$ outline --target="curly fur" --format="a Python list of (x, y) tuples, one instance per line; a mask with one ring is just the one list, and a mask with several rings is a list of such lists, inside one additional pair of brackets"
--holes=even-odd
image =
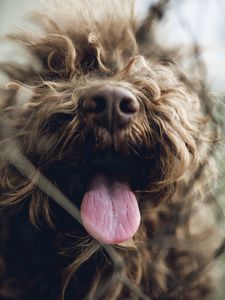
[[(119, 161), (137, 161), (133, 171), (140, 173), (141, 182), (136, 191), (142, 216), (142, 222), (137, 234), (129, 244), (114, 246), (124, 259), (124, 272), (131, 281), (152, 299), (201, 299), (209, 293), (213, 286), (213, 276), (208, 264), (216, 247), (214, 239), (209, 240), (215, 233), (213, 224), (207, 221), (203, 211), (212, 214), (208, 205), (213, 199), (213, 188), (216, 177), (216, 169), (211, 149), (214, 141), (214, 127), (203, 108), (206, 100), (196, 84), (182, 73), (167, 51), (157, 47), (148, 28), (148, 40), (143, 34), (146, 28), (139, 23), (134, 13), (132, 1), (68, 1), (64, 2), (48, 1), (49, 13), (39, 13), (32, 17), (41, 28), (35, 34), (28, 31), (10, 34), (9, 38), (24, 46), (40, 63), (42, 69), (38, 71), (30, 66), (26, 69), (16, 64), (2, 64), (2, 70), (10, 77), (10, 83), (2, 88), (1, 115), (4, 122), (12, 128), (12, 135), (19, 143), (22, 153), (79, 207), (82, 191), (83, 162), (88, 160), (88, 156), (107, 155), (111, 151)], [(2, 155), (0, 181), (1, 194), (0, 198), (1, 214), (0, 299), (95, 299), (113, 271), (113, 266), (97, 241), (89, 238), (81, 225), (75, 223), (36, 186), (38, 175), (31, 180), (23, 176)], [(120, 86), (132, 92), (138, 100), (142, 108), (129, 127), (112, 135), (104, 128), (92, 126), (79, 109), (81, 98), (104, 84)], [(139, 298), (120, 282), (113, 282), (99, 299), (137, 299)], [(70, 191), (69, 180), (77, 187), (76, 193)], [(206, 224), (199, 227), (198, 222)]]

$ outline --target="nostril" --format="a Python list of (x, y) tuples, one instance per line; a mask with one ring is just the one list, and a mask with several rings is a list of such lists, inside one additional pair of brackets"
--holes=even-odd
[(106, 101), (105, 97), (98, 95), (96, 96), (94, 96), (93, 99), (92, 99), (95, 104), (95, 108), (93, 112), (96, 113), (100, 113), (104, 111), (105, 111), (106, 107)]
[(83, 108), (86, 112), (90, 113), (94, 113), (97, 114), (102, 112), (105, 111), (106, 107), (106, 101), (105, 97), (100, 95), (97, 95), (90, 98), (85, 99), (83, 103)]
[(139, 104), (137, 100), (135, 99), (130, 98), (126, 97), (127, 98), (123, 98), (120, 103), (119, 107), (121, 112), (125, 114), (133, 114), (137, 112), (139, 108)]

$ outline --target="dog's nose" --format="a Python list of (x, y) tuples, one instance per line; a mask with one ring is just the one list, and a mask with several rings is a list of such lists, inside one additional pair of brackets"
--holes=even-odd
[(91, 93), (83, 100), (82, 105), (83, 110), (89, 120), (93, 121), (96, 125), (101, 126), (107, 129), (111, 132), (126, 127), (130, 123), (132, 119), (139, 110), (140, 105), (135, 95), (128, 90), (122, 87), (108, 86), (99, 88)]

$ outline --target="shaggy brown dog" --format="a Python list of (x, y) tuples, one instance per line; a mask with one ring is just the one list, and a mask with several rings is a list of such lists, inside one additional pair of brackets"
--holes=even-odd
[[(160, 18), (162, 14), (162, 3), (153, 7), (145, 21), (140, 24), (134, 15), (132, 1), (59, 1), (55, 0), (48, 12), (36, 15), (41, 30), (35, 33), (25, 32), (8, 36), (24, 46), (41, 65), (41, 70), (30, 67), (26, 69), (16, 64), (2, 64), (2, 69), (8, 74), (11, 82), (1, 90), (2, 149), (0, 181), (1, 197), (0, 299), (44, 300), (69, 299), (201, 299), (208, 294), (213, 285), (212, 274), (209, 264), (215, 250), (212, 224), (209, 216), (205, 217), (206, 206), (213, 198), (210, 192), (216, 177), (216, 170), (211, 150), (213, 125), (202, 108), (207, 103), (207, 94), (182, 73), (167, 52), (156, 46), (151, 32), (155, 18)], [(60, 195), (46, 179), (46, 177), (80, 209), (83, 226), (53, 201)], [(33, 165), (37, 170), (32, 175)], [(104, 244), (114, 244), (114, 249), (110, 246)]]

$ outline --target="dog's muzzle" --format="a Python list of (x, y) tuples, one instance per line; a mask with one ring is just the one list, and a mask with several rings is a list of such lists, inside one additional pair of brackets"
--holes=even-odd
[(128, 90), (122, 87), (116, 86), (112, 86), (108, 85), (108, 86), (101, 87), (96, 89), (85, 97), (82, 102), (82, 110), (88, 119), (96, 125), (102, 127), (106, 129), (110, 132), (114, 132), (122, 129), (129, 125), (133, 118), (138, 112), (140, 108), (140, 105), (136, 97)]

